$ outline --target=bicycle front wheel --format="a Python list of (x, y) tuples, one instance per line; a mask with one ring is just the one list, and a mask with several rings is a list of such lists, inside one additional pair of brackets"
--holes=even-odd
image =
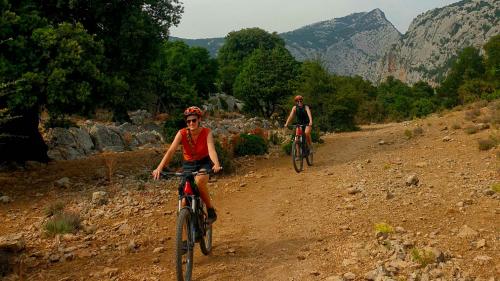
[(192, 276), (193, 262), (194, 242), (194, 238), (192, 235), (191, 213), (188, 208), (183, 208), (179, 213), (177, 220), (176, 237), (176, 249), (175, 253), (176, 259), (176, 265), (177, 281), (190, 281)]
[(301, 147), (300, 143), (301, 141), (300, 139), (298, 140), (294, 140), (292, 144), (292, 153), (291, 153), (293, 165), (296, 172), (299, 173), (302, 171), (303, 167), (303, 156)]
[(312, 142), (311, 145), (309, 145), (305, 144), (308, 146), (308, 154), (306, 158), (306, 163), (307, 161), (308, 166), (312, 166), (313, 164), (313, 158), (314, 154)]
[(204, 255), (208, 255), (211, 253), (212, 247), (212, 224), (208, 223), (207, 224), (208, 213), (206, 207), (207, 206), (204, 206), (203, 210), (203, 214), (200, 217), (203, 228), (201, 231), (203, 231), (201, 240), (200, 241), (200, 248), (202, 252)]

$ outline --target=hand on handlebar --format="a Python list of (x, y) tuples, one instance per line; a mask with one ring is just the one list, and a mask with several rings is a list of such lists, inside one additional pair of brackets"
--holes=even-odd
[(215, 165), (212, 167), (212, 171), (215, 173), (217, 173), (222, 170), (222, 167), (219, 165)]
[(159, 179), (161, 175), (162, 169), (158, 169), (158, 168), (152, 171), (152, 175), (154, 180), (159, 180)]

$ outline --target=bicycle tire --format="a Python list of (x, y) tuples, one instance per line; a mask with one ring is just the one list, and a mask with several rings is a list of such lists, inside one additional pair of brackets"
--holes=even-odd
[(314, 155), (313, 146), (311, 142), (311, 146), (310, 144), (308, 151), (309, 149), (309, 154), (307, 155), (306, 160), (308, 166), (312, 166), (313, 164), (313, 157)]
[[(181, 209), (177, 218), (176, 235), (176, 249), (175, 253), (176, 259), (176, 273), (178, 281), (191, 281), (193, 266), (194, 238), (192, 235), (191, 213), (188, 208)], [(184, 237), (187, 237), (187, 252), (183, 248), (184, 244), (183, 235), (184, 230), (186, 232)], [(183, 259), (184, 255), (186, 257), (186, 261), (184, 263)], [(183, 265), (187, 266), (184, 271)]]
[(302, 151), (300, 145), (299, 147), (299, 151), (297, 151), (297, 140), (294, 140), (292, 143), (292, 154), (291, 152), (292, 158), (293, 166), (296, 172), (299, 173), (302, 171), (303, 167), (303, 156)]
[(207, 218), (207, 210), (205, 205), (203, 208), (203, 214), (198, 218), (202, 220), (201, 224), (202, 224), (204, 229), (203, 230), (204, 232), (202, 237), (200, 241), (200, 248), (202, 252), (204, 255), (208, 255), (211, 253), (212, 247), (212, 224), (209, 224), (206, 222)]

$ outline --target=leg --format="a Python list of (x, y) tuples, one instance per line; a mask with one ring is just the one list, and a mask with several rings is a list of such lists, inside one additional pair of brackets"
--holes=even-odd
[(198, 187), (200, 194), (200, 196), (204, 202), (207, 207), (207, 209), (209, 208), (213, 208), (208, 191), (207, 185), (209, 178), (209, 176), (207, 175), (198, 175), (195, 177), (195, 181)]
[(312, 142), (311, 137), (312, 126), (306, 126), (305, 128), (305, 132), (307, 143), (310, 146)]

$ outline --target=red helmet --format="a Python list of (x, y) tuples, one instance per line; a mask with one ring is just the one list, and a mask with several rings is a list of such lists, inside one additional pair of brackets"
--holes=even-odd
[(202, 113), (201, 109), (195, 106), (190, 106), (192, 107), (188, 107), (184, 112), (184, 117), (187, 117), (191, 115), (196, 115), (201, 118), (202, 117)]
[(301, 95), (297, 95), (296, 97), (295, 95), (294, 101), (296, 102), (300, 100), (303, 100), (303, 97)]

